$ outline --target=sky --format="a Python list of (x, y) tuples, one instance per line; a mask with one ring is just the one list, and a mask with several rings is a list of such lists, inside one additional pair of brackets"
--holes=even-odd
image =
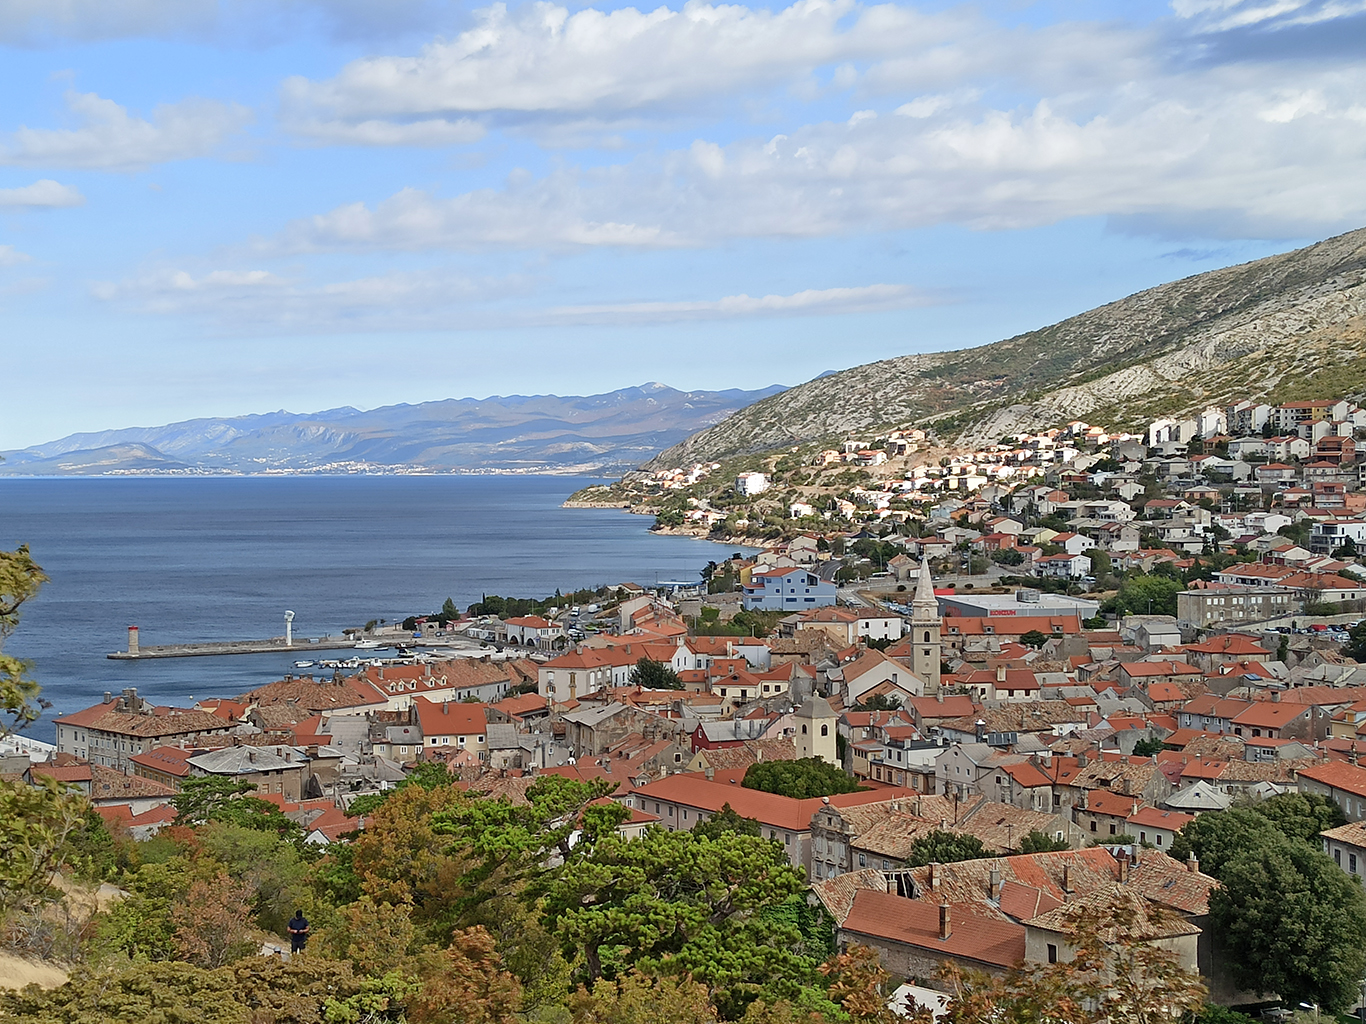
[(976, 3), (807, 0), (764, 7), (688, 0), (658, 7), (537, 0), (0, 0), (0, 449), (21, 447), (73, 432), (284, 409), (299, 412), (495, 394), (590, 394), (655, 380), (690, 390), (800, 383), (822, 372), (900, 354), (983, 344), (1041, 326), (1157, 283), (1291, 249), (1366, 223), (1366, 0), (980, 0)]

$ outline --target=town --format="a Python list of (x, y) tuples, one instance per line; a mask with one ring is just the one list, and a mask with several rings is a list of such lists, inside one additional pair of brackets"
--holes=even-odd
[(54, 746), (10, 736), (0, 768), (9, 779), (65, 783), (84, 794), (110, 829), (144, 841), (176, 825), (185, 786), (216, 778), (273, 805), (318, 850), (344, 846), (367, 832), (374, 807), (418, 773), (443, 768), (464, 792), (520, 806), (547, 777), (595, 785), (621, 810), (614, 827), (623, 838), (690, 830), (728, 815), (746, 820), (802, 877), (808, 905), (828, 915), (837, 947), (868, 946), (899, 985), (932, 994), (947, 963), (1001, 975), (1023, 962), (1054, 963), (1067, 947), (1066, 911), (1123, 896), (1221, 1005), (1273, 1004), (1314, 988), (1257, 983), (1259, 967), (1221, 937), (1237, 933), (1214, 895), (1238, 877), (1200, 823), (1298, 796), (1326, 812), (1305, 837), (1358, 889), (1366, 870), (1366, 649), (1366, 492), (1354, 445), (1366, 412), (1341, 399), (1214, 407), (1188, 419), (1158, 419), (1140, 436), (1080, 423), (949, 454), (924, 430), (910, 428), (774, 459), (722, 481), (722, 463), (640, 475), (623, 485), (650, 499), (664, 528), (694, 528), (760, 548), (711, 563), (696, 581), (615, 586), (537, 605), (536, 615), (446, 612), (367, 632), (369, 646), (402, 642), (418, 653), (284, 678), (248, 692), (169, 708), (131, 687), (57, 719)]

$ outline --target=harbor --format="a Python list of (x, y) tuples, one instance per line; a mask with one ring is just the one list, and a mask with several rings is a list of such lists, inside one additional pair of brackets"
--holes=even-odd
[(129, 649), (110, 653), (105, 656), (111, 660), (140, 660), (245, 654), (298, 653), (303, 656), (326, 650), (357, 649), (357, 640), (350, 637), (329, 637), (296, 640), (284, 637), (250, 640), (194, 642), (160, 645), (142, 645), (137, 642), (137, 627), (130, 627)]

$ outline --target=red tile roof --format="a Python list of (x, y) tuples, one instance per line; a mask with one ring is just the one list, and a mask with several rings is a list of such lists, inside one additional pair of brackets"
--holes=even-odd
[(1299, 776), (1360, 797), (1366, 797), (1366, 769), (1350, 763), (1341, 761), (1334, 761), (1326, 764), (1299, 769)]
[(951, 907), (950, 933), (946, 939), (940, 939), (940, 907), (932, 903), (910, 899), (874, 890), (861, 890), (855, 893), (852, 907), (842, 926), (842, 930), (926, 949), (937, 955), (975, 960), (980, 963), (1000, 967), (1013, 967), (1023, 961), (1025, 949), (1025, 929), (1021, 925), (976, 914), (961, 904)]

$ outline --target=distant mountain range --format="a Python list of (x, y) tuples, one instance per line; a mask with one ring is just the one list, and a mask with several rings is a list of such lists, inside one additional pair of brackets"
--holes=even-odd
[(1282, 401), (1326, 397), (1361, 398), (1366, 391), (1366, 228), (1292, 252), (1201, 274), (1149, 289), (1041, 329), (977, 348), (892, 358), (827, 375), (764, 399), (657, 456), (652, 467), (686, 465), (904, 425), (931, 427), (943, 441), (971, 444), (1081, 419), (1113, 429), (1141, 429), (1151, 419), (1245, 398)]
[(657, 382), (588, 397), (518, 396), (446, 400), (363, 411), (348, 407), (307, 414), (282, 412), (227, 418), (196, 419), (157, 427), (140, 427), (76, 434), (21, 450), (0, 452), (0, 475), (45, 476), (221, 472), (505, 471), (610, 474), (628, 470), (699, 430), (718, 423), (737, 410), (783, 390), (778, 384), (764, 389), (682, 392)]

